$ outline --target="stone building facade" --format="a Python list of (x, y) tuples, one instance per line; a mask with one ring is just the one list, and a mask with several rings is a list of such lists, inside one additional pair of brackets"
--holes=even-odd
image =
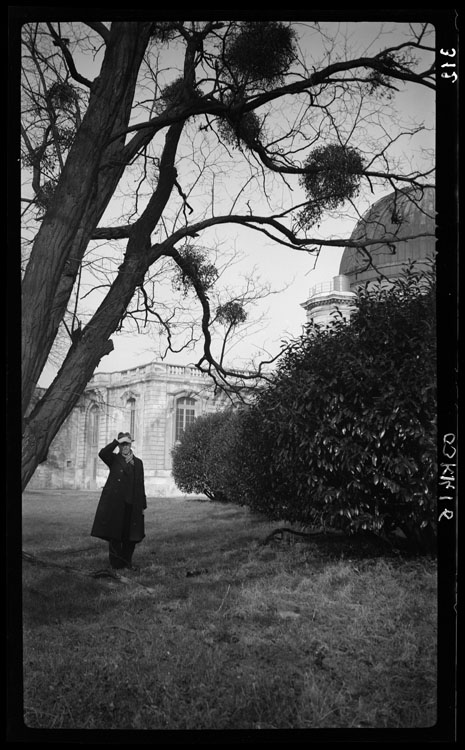
[(223, 409), (230, 405), (229, 399), (221, 392), (215, 392), (211, 378), (192, 367), (167, 364), (163, 362), (155, 362), (118, 372), (97, 374), (93, 376), (76, 406), (50, 445), (47, 461), (38, 467), (28, 486), (31, 489), (55, 488), (96, 489), (103, 487), (109, 471), (98, 455), (99, 450), (114, 439), (120, 431), (129, 431), (134, 439), (134, 451), (144, 464), (147, 494), (154, 496), (179, 494), (171, 476), (171, 451), (183, 428), (198, 416)]

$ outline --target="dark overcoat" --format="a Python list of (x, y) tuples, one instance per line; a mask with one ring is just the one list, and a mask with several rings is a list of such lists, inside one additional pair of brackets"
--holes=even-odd
[(99, 457), (109, 466), (110, 472), (100, 498), (91, 532), (91, 535), (105, 540), (122, 540), (124, 514), (127, 500), (132, 499), (132, 509), (129, 540), (135, 542), (140, 542), (145, 536), (143, 512), (147, 506), (146, 500), (143, 463), (140, 459), (134, 456), (133, 477), (125, 458), (119, 453), (114, 453), (115, 448), (119, 445), (117, 439), (99, 451)]

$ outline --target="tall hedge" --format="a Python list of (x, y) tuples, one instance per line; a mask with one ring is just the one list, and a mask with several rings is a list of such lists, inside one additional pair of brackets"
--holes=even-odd
[(247, 489), (247, 503), (273, 517), (306, 524), (323, 523), (348, 529), (388, 530), (398, 526), (409, 536), (421, 537), (423, 530), (435, 528), (436, 426), (436, 346), (435, 287), (433, 274), (418, 274), (410, 270), (389, 289), (380, 287), (360, 293), (356, 309), (349, 323), (339, 320), (327, 330), (311, 329), (295, 342), (281, 364), (271, 385), (259, 395), (243, 419), (241, 443), (249, 476), (253, 477)]

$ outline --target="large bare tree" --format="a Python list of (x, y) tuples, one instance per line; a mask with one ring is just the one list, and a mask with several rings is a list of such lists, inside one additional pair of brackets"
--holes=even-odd
[[(434, 90), (434, 30), (425, 24), (398, 24), (396, 31), (379, 28), (364, 45), (350, 50), (350, 28), (343, 38), (338, 24), (214, 21), (33, 22), (22, 28), (22, 159), (24, 171), (24, 269), (22, 285), (22, 332), (23, 488), (39, 463), (45, 460), (50, 443), (79, 398), (102, 357), (112, 350), (111, 336), (130, 318), (151, 317), (170, 334), (179, 298), (189, 289), (197, 298), (204, 351), (196, 366), (219, 378), (235, 378), (224, 362), (224, 346), (218, 355), (212, 350), (212, 323), (222, 323), (227, 335), (244, 319), (243, 298), (233, 298), (214, 308), (209, 292), (218, 272), (208, 255), (213, 235), (234, 227), (249, 230), (251, 246), (257, 234), (286, 247), (316, 255), (320, 247), (350, 245), (349, 237), (325, 238), (317, 229), (326, 212), (356, 206), (359, 193), (381, 187), (401, 191), (433, 184), (432, 161), (408, 162), (408, 147), (421, 126), (399, 122), (391, 110), (396, 93), (407, 87)], [(31, 398), (60, 330), (66, 330), (69, 337), (57, 375), (41, 399), (31, 409)], [(166, 273), (172, 275), (172, 302), (166, 295)], [(358, 244), (369, 259), (370, 244)]]

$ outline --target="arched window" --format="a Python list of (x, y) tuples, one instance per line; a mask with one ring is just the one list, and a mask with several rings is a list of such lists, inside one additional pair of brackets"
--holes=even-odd
[(93, 404), (89, 411), (88, 418), (88, 430), (89, 442), (91, 446), (97, 446), (99, 439), (99, 409), (97, 405)]
[(127, 400), (127, 407), (129, 411), (129, 431), (133, 439), (135, 439), (136, 423), (136, 399), (132, 397)]
[(188, 424), (192, 423), (195, 419), (195, 399), (183, 397), (177, 400), (176, 407), (175, 441), (178, 441)]

